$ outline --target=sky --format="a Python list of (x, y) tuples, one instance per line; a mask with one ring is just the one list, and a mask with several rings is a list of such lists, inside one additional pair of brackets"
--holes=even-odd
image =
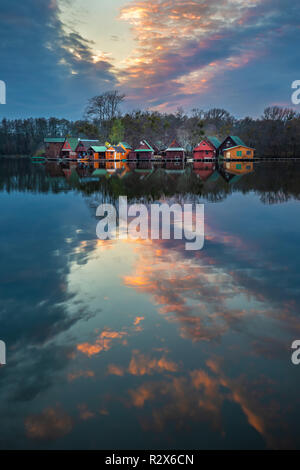
[[(6, 83), (6, 104), (0, 104), (0, 118), (46, 117), (55, 116), (74, 120), (81, 118), (89, 98), (115, 88), (127, 96), (122, 110), (148, 109), (174, 113), (180, 106), (189, 113), (194, 107), (206, 110), (214, 107), (224, 108), (237, 117), (260, 116), (265, 107), (275, 105), (291, 107), (292, 81), (300, 79), (299, 55), (300, 33), (300, 3), (293, 0), (25, 0), (2, 0), (0, 7), (0, 44), (1, 56), (0, 79)], [(300, 112), (300, 106), (294, 106)]]

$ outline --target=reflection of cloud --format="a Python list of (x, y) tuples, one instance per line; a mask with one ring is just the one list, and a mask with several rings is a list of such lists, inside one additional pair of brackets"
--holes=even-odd
[(125, 332), (107, 331), (103, 331), (96, 340), (94, 344), (91, 344), (87, 342), (77, 345), (77, 350), (90, 357), (99, 353), (102, 351), (107, 351), (111, 348), (113, 340), (121, 340), (128, 334)]
[(220, 410), (223, 399), (222, 395), (219, 389), (220, 384), (215, 379), (211, 378), (203, 371), (195, 371), (191, 374), (193, 378), (177, 377), (166, 380), (145, 383), (134, 390), (129, 390), (129, 394), (132, 406), (140, 408), (144, 406), (147, 401), (163, 402), (162, 406), (158, 408), (154, 407), (152, 411), (152, 419), (144, 422), (143, 427), (147, 429), (154, 429), (157, 431), (162, 431), (169, 421), (176, 422), (176, 427), (189, 427), (191, 421), (199, 422), (204, 421), (208, 422), (215, 428), (220, 428), (221, 424), (221, 417)]
[(232, 277), (227, 273), (212, 265), (207, 264), (205, 257), (192, 260), (184, 258), (179, 250), (160, 250), (160, 255), (156, 257), (157, 243), (145, 245), (141, 250), (137, 249), (139, 256), (134, 275), (124, 277), (124, 284), (138, 290), (149, 293), (153, 296), (155, 302), (158, 306), (158, 311), (171, 321), (180, 321), (182, 336), (191, 337), (194, 341), (207, 340), (218, 338), (222, 335), (235, 323), (241, 320), (246, 312), (242, 310), (229, 308), (227, 304), (239, 291), (238, 287), (232, 281)]
[(80, 413), (80, 419), (84, 421), (88, 420), (94, 417), (95, 415), (94, 413), (89, 410), (86, 404), (81, 404), (77, 406), (79, 407), (78, 408)]
[(157, 385), (154, 383), (150, 383), (142, 385), (141, 386), (137, 388), (139, 389), (129, 391), (129, 395), (131, 396), (132, 402), (134, 406), (139, 408), (144, 406), (144, 405), (147, 400), (154, 399), (155, 395), (154, 390), (156, 389)]
[(25, 421), (25, 425), (26, 433), (29, 438), (40, 439), (56, 439), (61, 437), (71, 432), (73, 427), (73, 423), (71, 417), (62, 410), (58, 408), (46, 408), (41, 414), (37, 414), (27, 417)]
[(211, 359), (206, 362), (208, 370), (199, 369), (191, 371), (187, 376), (175, 377), (166, 377), (162, 380), (147, 382), (134, 389), (128, 390), (131, 407), (142, 408), (148, 402), (152, 402), (151, 417), (144, 415), (142, 421), (142, 429), (160, 431), (167, 427), (170, 422), (176, 423), (176, 428), (184, 428), (190, 426), (190, 422), (207, 423), (214, 429), (218, 429), (224, 437), (225, 433), (222, 412), (224, 401), (231, 401), (239, 406), (246, 419), (244, 425), (248, 425), (256, 431), (265, 441), (268, 448), (292, 448), (297, 446), (296, 441), (290, 429), (284, 425), (293, 413), (292, 409), (280, 409), (279, 404), (280, 397), (276, 393), (273, 382), (267, 377), (262, 375), (252, 380), (248, 379), (244, 374), (234, 378), (230, 378), (222, 371), (223, 365), (220, 360)]
[(155, 372), (161, 372), (165, 371), (170, 372), (175, 372), (178, 368), (177, 364), (172, 361), (168, 361), (164, 356), (159, 359), (151, 358), (142, 354), (137, 351), (133, 351), (133, 355), (129, 365), (129, 369), (128, 370), (130, 374), (135, 375), (142, 375), (151, 374)]
[(108, 374), (121, 376), (125, 374), (126, 372), (132, 375), (139, 376), (147, 375), (151, 375), (155, 373), (172, 372), (176, 372), (178, 369), (178, 365), (174, 362), (168, 359), (164, 356), (157, 358), (152, 357), (142, 354), (138, 350), (134, 350), (128, 368), (126, 369), (116, 365), (112, 364), (109, 365), (107, 370)]
[(72, 382), (73, 381), (77, 379), (82, 377), (89, 378), (96, 376), (94, 372), (90, 370), (85, 370), (87, 371), (79, 371), (71, 373), (68, 374), (68, 381)]
[(113, 364), (109, 364), (111, 365), (108, 365), (107, 372), (110, 375), (122, 376), (124, 375), (124, 371), (122, 367)]

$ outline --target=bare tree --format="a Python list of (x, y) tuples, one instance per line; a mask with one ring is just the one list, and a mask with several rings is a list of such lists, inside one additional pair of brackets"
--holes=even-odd
[(85, 111), (85, 118), (98, 121), (100, 125), (105, 121), (109, 121), (114, 119), (118, 116), (119, 112), (119, 108), (120, 104), (124, 101), (125, 95), (120, 93), (117, 91), (109, 91), (94, 97), (90, 99), (87, 107)]

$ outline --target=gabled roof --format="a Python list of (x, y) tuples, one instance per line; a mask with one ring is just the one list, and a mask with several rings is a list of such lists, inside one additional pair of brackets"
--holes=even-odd
[(207, 139), (217, 150), (220, 147), (221, 143), (217, 137), (212, 136), (208, 136)]
[(65, 142), (68, 142), (70, 146), (72, 151), (75, 151), (77, 147), (79, 140), (79, 139), (74, 137), (70, 137), (65, 139)]
[(169, 152), (170, 151), (185, 151), (185, 149), (181, 147), (180, 146), (176, 140), (175, 138), (172, 143), (171, 142), (170, 146), (165, 150)]
[(239, 145), (247, 147), (243, 141), (237, 136), (230, 136), (232, 140), (236, 143), (237, 147)]
[(107, 149), (106, 146), (90, 146), (92, 147), (88, 147), (90, 148), (95, 152), (97, 153), (106, 152)]
[(78, 142), (78, 146), (81, 142), (86, 148), (88, 148), (92, 146), (97, 146), (101, 145), (99, 140), (94, 140), (80, 139)]
[(146, 140), (142, 140), (140, 143), (140, 145), (145, 145), (149, 148), (143, 149), (144, 148), (139, 148), (135, 149), (135, 152), (154, 152), (154, 150)]
[(235, 149), (241, 147), (243, 147), (247, 149), (254, 150), (256, 149), (249, 147), (244, 144), (240, 144), (238, 145), (224, 149), (224, 153), (225, 152), (229, 150)]
[(60, 137), (56, 137), (54, 138), (44, 138), (44, 143), (64, 143), (65, 139), (66, 138)]
[(126, 142), (120, 142), (120, 146), (121, 145), (125, 148), (130, 150), (133, 148)]
[(113, 146), (114, 150), (119, 153), (125, 153), (125, 151), (123, 147), (119, 146)]

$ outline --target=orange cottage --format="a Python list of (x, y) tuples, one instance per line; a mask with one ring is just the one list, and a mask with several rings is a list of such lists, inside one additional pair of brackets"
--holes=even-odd
[(246, 146), (238, 145), (224, 150), (223, 153), (224, 158), (233, 159), (253, 159), (254, 155), (255, 149)]

